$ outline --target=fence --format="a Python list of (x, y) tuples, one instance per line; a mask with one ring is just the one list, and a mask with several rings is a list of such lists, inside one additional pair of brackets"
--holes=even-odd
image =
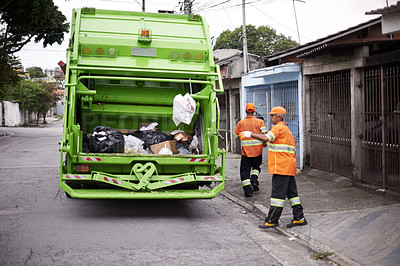
[(400, 190), (400, 87), (400, 65), (380, 66), (364, 69), (364, 99), (362, 151), (363, 163), (361, 181), (384, 188), (388, 188)]

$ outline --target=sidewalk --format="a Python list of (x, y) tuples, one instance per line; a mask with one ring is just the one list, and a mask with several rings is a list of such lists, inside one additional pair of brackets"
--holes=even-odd
[[(305, 213), (308, 225), (289, 229), (285, 226), (292, 218), (290, 205), (286, 201), (279, 227), (271, 230), (277, 230), (292, 240), (297, 241), (312, 249), (314, 253), (321, 252), (335, 252), (328, 258), (341, 265), (400, 265), (400, 202), (353, 187), (350, 179), (315, 169), (308, 169), (296, 176), (296, 180), (300, 197)], [(271, 176), (267, 174), (267, 167), (264, 163), (259, 178), (261, 191), (254, 194), (253, 198), (244, 198), (239, 175), (240, 155), (226, 154), (226, 188), (221, 194), (263, 219), (268, 212), (271, 189)], [(268, 233), (263, 230), (259, 229), (261, 233)]]
[(63, 118), (62, 117), (50, 116), (48, 117), (46, 117), (46, 123), (43, 123), (43, 118), (40, 118), (39, 121), (38, 125), (36, 127), (36, 120), (30, 122), (25, 125), (21, 126), (24, 127), (34, 127), (41, 128), (46, 127), (46, 126), (56, 122)]

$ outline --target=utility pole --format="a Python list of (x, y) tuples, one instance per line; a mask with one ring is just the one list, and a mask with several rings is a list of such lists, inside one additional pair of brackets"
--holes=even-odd
[(189, 14), (193, 13), (191, 12), (192, 2), (195, 0), (184, 0), (184, 14)]
[(296, 11), (295, 6), (295, 1), (296, 1), (300, 2), (305, 3), (305, 1), (299, 0), (293, 0), (293, 5), (295, 18), (297, 29), (298, 36), (299, 42), (300, 46), (301, 45), (301, 41), (300, 36), (298, 24)]
[(142, 12), (145, 12), (145, 0), (142, 0)]
[(242, 35), (243, 45), (243, 72), (246, 73), (248, 72), (248, 59), (247, 54), (248, 56), (247, 47), (247, 38), (246, 31), (245, 12), (245, 0), (242, 0), (242, 8), (243, 24), (243, 28), (242, 26), (243, 31)]

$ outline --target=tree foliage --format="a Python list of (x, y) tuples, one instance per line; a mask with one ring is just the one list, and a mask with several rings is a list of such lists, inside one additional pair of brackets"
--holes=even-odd
[(51, 45), (55, 43), (61, 44), (64, 38), (64, 33), (67, 33), (69, 28), (66, 18), (58, 9), (58, 7), (54, 5), (53, 0), (2, 0), (0, 3), (0, 100), (4, 99), (8, 93), (6, 89), (15, 85), (18, 80), (18, 74), (15, 70), (21, 68), (20, 61), (13, 55), (22, 49), (22, 47), (32, 40), (36, 42), (43, 41), (43, 46)]
[(5, 3), (1, 4), (0, 8), (0, 23), (2, 26), (0, 33), (0, 54), (12, 54), (21, 50), (23, 46), (32, 40), (36, 42), (43, 41), (43, 47), (56, 43), (60, 44), (64, 38), (64, 33), (67, 33), (69, 28), (66, 18), (58, 9), (54, 4), (52, 0), (5, 0)]
[[(291, 48), (298, 46), (299, 44), (295, 41), (290, 38), (276, 32), (276, 30), (268, 26), (260, 26), (257, 28), (252, 25), (246, 25), (246, 32), (248, 48), (248, 52), (256, 55), (265, 56), (269, 55)], [(223, 31), (217, 39), (213, 50), (220, 49), (235, 49), (242, 50), (243, 46), (242, 34), (243, 30), (242, 26), (232, 31), (229, 30)]]
[(20, 62), (15, 56), (6, 54), (0, 54), (0, 100), (2, 100), (6, 99), (9, 95), (9, 88), (18, 84), (20, 79), (16, 70), (14, 69), (18, 69), (22, 67), (21, 66)]
[(38, 67), (32, 67), (30, 68), (29, 68), (27, 72), (28, 72), (31, 79), (38, 78), (42, 78), (48, 76), (44, 73), (43, 72), (42, 68)]
[(38, 124), (39, 114), (43, 114), (44, 118), (47, 112), (50, 108), (54, 106), (59, 99), (57, 92), (58, 87), (54, 84), (47, 83), (43, 82), (39, 82), (28, 80), (21, 80), (19, 84), (11, 89), (11, 99), (19, 102), (20, 109), (24, 111), (29, 111), (37, 114), (37, 122)]
[(29, 80), (21, 80), (19, 85), (15, 86), (12, 91), (11, 95), (12, 99), (19, 102), (20, 109), (24, 111), (28, 111), (38, 113), (40, 109), (41, 97), (45, 90), (41, 87), (40, 83)]

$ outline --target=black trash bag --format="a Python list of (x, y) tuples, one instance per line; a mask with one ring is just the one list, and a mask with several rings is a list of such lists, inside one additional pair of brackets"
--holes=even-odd
[(100, 126), (96, 126), (90, 139), (90, 144), (89, 149), (91, 153), (124, 153), (124, 138), (122, 134), (116, 130), (108, 127)]
[(160, 143), (172, 139), (172, 137), (165, 134), (160, 131), (148, 130), (144, 130), (146, 131), (136, 131), (132, 133), (127, 134), (130, 135), (132, 135), (144, 141), (144, 149), (146, 149), (150, 147), (152, 145)]
[(192, 153), (189, 149), (189, 143), (187, 142), (179, 142), (176, 144), (176, 148), (178, 152), (178, 154), (183, 155), (191, 155)]
[(91, 152), (90, 151), (89, 146), (90, 148), (91, 134), (84, 134), (83, 137), (82, 152), (87, 153)]

